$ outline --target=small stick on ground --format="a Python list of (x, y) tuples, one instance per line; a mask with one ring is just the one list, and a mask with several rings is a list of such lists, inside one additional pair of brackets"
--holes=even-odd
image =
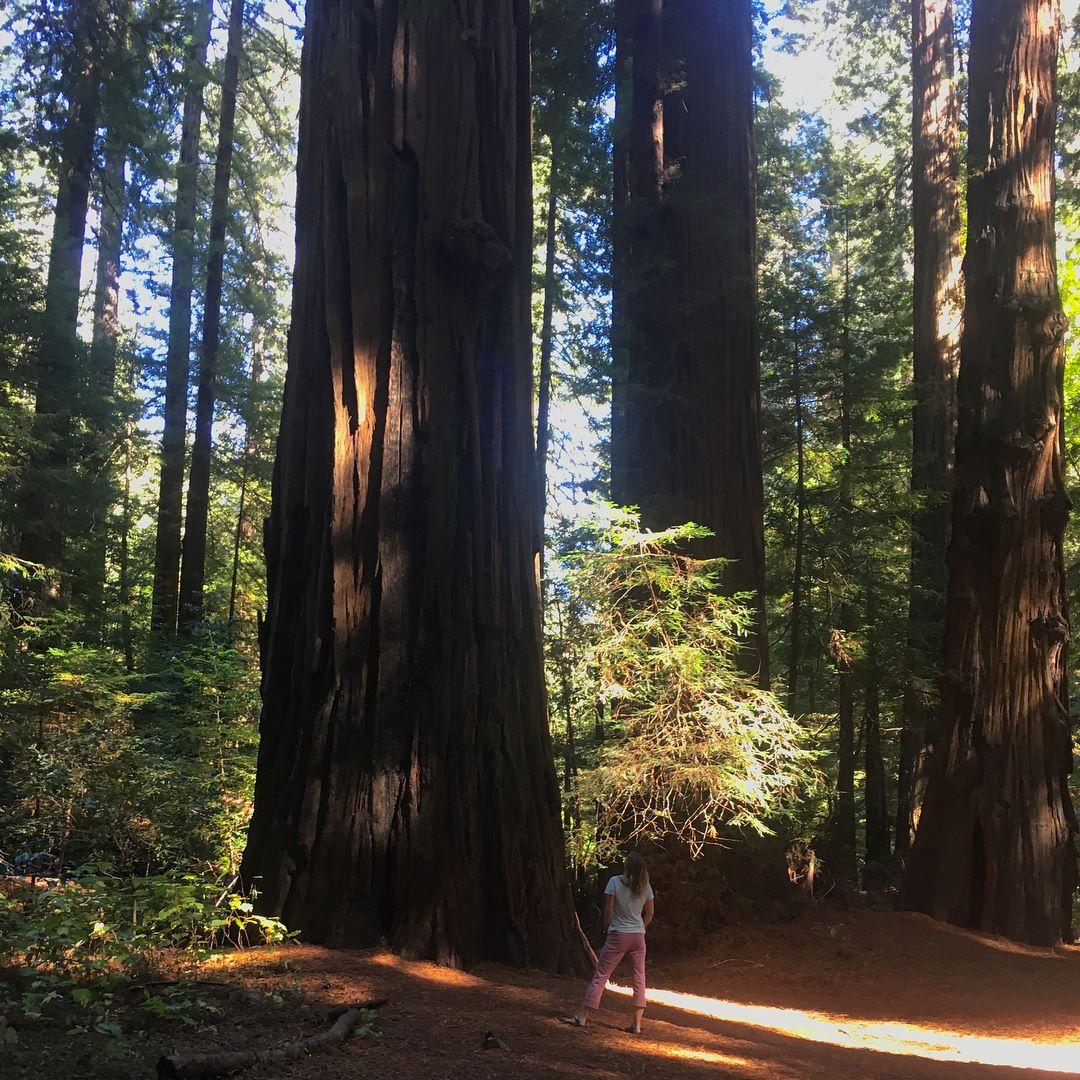
[(278, 1049), (182, 1054), (161, 1057), (157, 1064), (157, 1077), (175, 1080), (224, 1076), (255, 1065), (279, 1065), (294, 1061), (311, 1053), (340, 1043), (350, 1036), (361, 1021), (365, 1010), (378, 1008), (386, 1003), (386, 998), (355, 1003), (342, 1011), (331, 1027), (317, 1034), (296, 1040)]

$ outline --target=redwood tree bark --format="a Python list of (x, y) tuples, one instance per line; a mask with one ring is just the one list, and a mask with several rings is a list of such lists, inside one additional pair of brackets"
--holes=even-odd
[(1059, 23), (1054, 0), (976, 0), (972, 11), (966, 296), (958, 388), (958, 420), (940, 729), (924, 806), (903, 882), (902, 902), (937, 918), (1037, 944), (1050, 944), (1071, 936), (1071, 898), (1076, 881), (1075, 818), (1068, 790), (1071, 756), (1066, 669), (1067, 616), (1062, 541), (1068, 510), (1062, 467), (1063, 317), (1056, 275), (1054, 225), (1055, 80)]
[(627, 321), (627, 363), (618, 436), (625, 445), (613, 447), (613, 490), (617, 501), (640, 507), (646, 527), (661, 528), (692, 520), (711, 529), (716, 537), (693, 545), (695, 555), (729, 559), (723, 578), (724, 590), (756, 596), (757, 618), (747, 665), (768, 682), (768, 654), (764, 612), (763, 505), (755, 276), (755, 164), (753, 143), (751, 6), (743, 0), (634, 0), (631, 123), (629, 142), (630, 203), (627, 212), (628, 252), (619, 279), (625, 293), (616, 313)]
[(907, 658), (908, 677), (904, 692), (898, 780), (896, 851), (902, 857), (908, 850), (913, 829), (913, 777), (925, 742), (931, 738), (934, 724), (930, 705), (938, 679), (941, 654), (949, 519), (948, 493), (951, 485), (955, 421), (955, 387), (961, 316), (958, 116), (954, 86), (953, 0), (912, 0), (913, 164), (912, 184), (914, 293), (913, 322), (914, 403), (911, 490), (919, 502), (912, 519)]
[(462, 0), (452, 5), (310, 0), (306, 15), (297, 189), (297, 254), (287, 384), (268, 528), (269, 608), (263, 636), (263, 714), (254, 812), (243, 867), (244, 881), (259, 879), (262, 905), (316, 942), (368, 945), (384, 940), (403, 953), (459, 965), (487, 958), (569, 972), (584, 966), (563, 859), (559, 798), (546, 719), (533, 549), (537, 530), (529, 315), (531, 246), (528, 0)]
[(191, 7), (192, 30), (184, 73), (185, 90), (172, 245), (173, 258), (166, 368), (151, 627), (156, 635), (169, 636), (177, 630), (184, 475), (194, 259), (194, 237), (206, 55), (209, 40), (212, 0), (193, 0)]
[(651, 427), (651, 415), (667, 349), (658, 316), (663, 289), (661, 281), (666, 255), (661, 213), (664, 160), (663, 141), (663, 101), (660, 64), (662, 0), (616, 0), (617, 55), (616, 124), (614, 144), (613, 331), (612, 490), (614, 502), (647, 510), (642, 495), (650, 449), (641, 439)]
[(25, 471), (19, 503), (20, 556), (58, 571), (62, 569), (69, 535), (72, 509), (77, 496), (73, 475), (74, 410), (77, 397), (76, 362), (79, 345), (77, 330), (82, 265), (94, 146), (99, 114), (101, 70), (100, 55), (104, 16), (99, 4), (88, 2), (76, 7), (73, 49), (65, 68), (66, 115), (60, 140), (60, 159), (41, 333), (37, 353), (37, 384), (30, 454)]
[(184, 528), (179, 600), (179, 626), (188, 630), (202, 621), (207, 549), (207, 538), (217, 365), (219, 348), (225, 248), (240, 59), (244, 25), (245, 0), (230, 0), (227, 47), (222, 85), (210, 226), (209, 247), (202, 322), (202, 346), (198, 373), (195, 423)]

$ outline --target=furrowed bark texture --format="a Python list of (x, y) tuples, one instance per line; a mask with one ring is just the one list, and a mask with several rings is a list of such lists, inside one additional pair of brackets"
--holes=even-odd
[(245, 0), (231, 0), (227, 48), (222, 85), (210, 226), (209, 249), (202, 326), (202, 344), (197, 382), (196, 413), (184, 529), (179, 598), (179, 626), (188, 631), (203, 620), (203, 592), (205, 584), (214, 416), (221, 319), (225, 248), (239, 72), (244, 26)]
[(1071, 897), (1075, 885), (1074, 816), (1068, 789), (1071, 758), (1066, 679), (1067, 616), (1062, 541), (1068, 510), (1062, 466), (1063, 320), (1055, 267), (1053, 162), (1058, 21), (1053, 0), (976, 0), (972, 15), (966, 300), (958, 390), (959, 412), (946, 622), (946, 656), (940, 728), (926, 798), (903, 884), (904, 904), (941, 919), (1041, 945), (1071, 937)]
[(19, 499), (20, 556), (55, 570), (62, 569), (69, 536), (71, 511), (77, 493), (72, 475), (75, 403), (77, 399), (76, 356), (79, 347), (77, 329), (82, 264), (95, 137), (100, 101), (100, 47), (104, 18), (100, 4), (87, 2), (79, 7), (73, 50), (64, 76), (68, 107), (60, 142), (61, 152), (40, 339), (37, 354), (37, 383), (31, 447)]
[(625, 385), (618, 403), (622, 411), (616, 434), (626, 445), (613, 448), (613, 489), (617, 502), (640, 506), (645, 526), (659, 529), (691, 520), (712, 530), (716, 537), (692, 545), (695, 556), (731, 559), (722, 577), (725, 592), (747, 592), (756, 599), (756, 622), (747, 665), (768, 683), (768, 654), (764, 616), (764, 556), (760, 405), (754, 260), (755, 216), (755, 167), (752, 126), (751, 10), (746, 0), (633, 0), (631, 26), (633, 78), (629, 148), (630, 204), (626, 211), (627, 255), (614, 282), (625, 291), (616, 313), (627, 321)]
[(487, 958), (556, 970), (581, 970), (584, 961), (563, 861), (559, 800), (545, 710), (533, 548), (537, 536), (529, 299), (531, 249), (528, 0), (463, 0), (455, 5), (313, 0), (308, 5), (302, 76), (295, 282), (287, 384), (267, 538), (270, 601), (263, 642), (263, 715), (254, 814), (242, 875), (259, 881), (263, 905), (314, 941), (365, 946), (383, 940), (405, 954), (458, 965)]
[(178, 618), (184, 476), (194, 265), (194, 237), (206, 55), (209, 40), (212, 0), (194, 0), (191, 8), (192, 34), (184, 72), (185, 89), (172, 244), (173, 259), (166, 368), (151, 626), (156, 635), (167, 637), (176, 631)]
[(898, 784), (896, 852), (906, 855), (913, 830), (913, 784), (920, 753), (934, 726), (933, 701), (940, 665), (950, 515), (948, 497), (952, 481), (956, 382), (961, 316), (958, 109), (953, 85), (955, 56), (952, 0), (912, 0), (913, 163), (914, 391), (911, 490), (921, 501), (911, 523), (911, 565), (908, 624), (908, 678), (904, 689)]

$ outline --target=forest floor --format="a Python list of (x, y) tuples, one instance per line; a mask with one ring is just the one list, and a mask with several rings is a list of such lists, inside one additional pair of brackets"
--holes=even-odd
[[(250, 1070), (245, 1076), (325, 1080), (402, 1078), (406, 1080), (660, 1077), (732, 1076), (786, 1080), (813, 1078), (935, 1078), (1080, 1076), (1080, 948), (1035, 949), (946, 927), (919, 916), (872, 910), (843, 911), (822, 907), (787, 921), (743, 924), (705, 938), (692, 954), (650, 958), (651, 1003), (641, 1037), (625, 1033), (628, 999), (609, 990), (595, 1026), (582, 1032), (558, 1020), (576, 1007), (583, 982), (487, 965), (466, 974), (373, 951), (345, 951), (293, 945), (217, 955), (198, 971), (201, 1007), (193, 1017), (130, 1018), (115, 1010), (123, 1035), (69, 1035), (64, 1018), (42, 1019), (0, 1054), (1, 1077), (151, 1077), (157, 1054), (179, 1048), (190, 1050), (270, 1048), (322, 1029), (334, 1008), (364, 999), (386, 998), (369, 1032), (291, 1066)], [(484, 1049), (488, 1032), (505, 1045)]]

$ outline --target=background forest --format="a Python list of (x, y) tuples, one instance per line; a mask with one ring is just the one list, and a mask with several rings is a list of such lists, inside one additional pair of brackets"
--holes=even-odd
[[(186, 944), (284, 928), (255, 915), (237, 880), (253, 798), (259, 725), (259, 630), (267, 606), (263, 544), (285, 372), (293, 251), (297, 104), (303, 12), (286, 0), (12, 0), (0, 36), (0, 852), (6, 870), (80, 878), (79, 897), (0, 907), (0, 931), (46, 964), (85, 940), (84, 919), (124, 963), (155, 943)], [(936, 708), (940, 622), (929, 616), (913, 636), (911, 610), (940, 611), (944, 578), (921, 572), (912, 524), (941, 510), (943, 498), (913, 485), (912, 79), (909, 6), (887, 0), (840, 0), (754, 7), (754, 134), (757, 162), (757, 328), (760, 349), (767, 667), (745, 659), (757, 632), (754, 595), (718, 592), (723, 567), (682, 557), (702, 536), (690, 523), (647, 534), (612, 487), (612, 291), (619, 83), (614, 3), (538, 0), (533, 3), (533, 323), (537, 432), (546, 520), (541, 559), (548, 708), (573, 879), (586, 912), (597, 872), (626, 840), (665, 841), (678, 858), (714, 859), (717, 842), (804, 880), (811, 856), (825, 892), (894, 887), (908, 846), (921, 740)], [(1062, 37), (1057, 173), (1059, 281), (1069, 322), (1065, 382), (1067, 482), (1074, 502), (1080, 494), (1080, 22), (1071, 10)], [(1080, 517), (1065, 534), (1070, 602), (1080, 601)], [(959, 9), (954, 87), (964, 97), (967, 11)], [(740, 902), (732, 875), (725, 903)]]

